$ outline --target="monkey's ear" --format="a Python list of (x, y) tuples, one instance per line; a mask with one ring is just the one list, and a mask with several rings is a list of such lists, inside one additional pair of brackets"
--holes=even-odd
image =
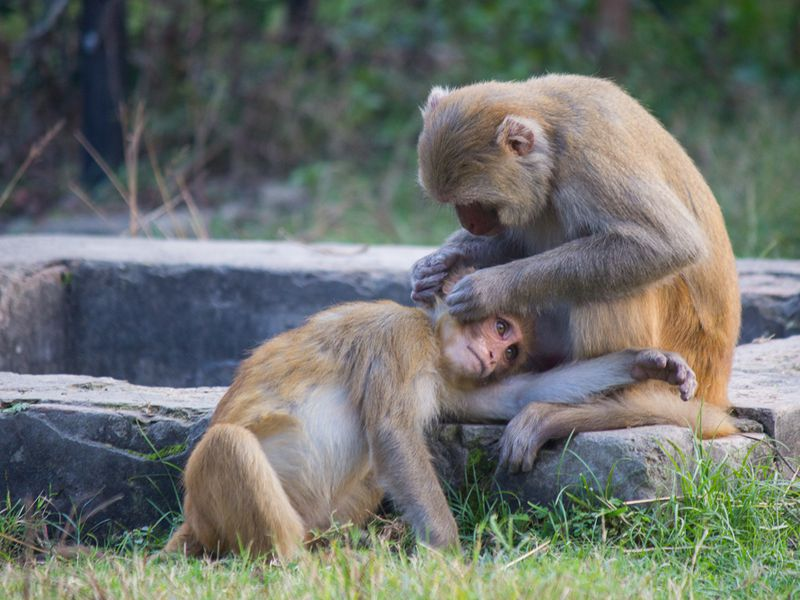
[(421, 110), (424, 119), (429, 113), (438, 106), (441, 100), (451, 93), (449, 88), (438, 86), (432, 87), (432, 89), (424, 105)]
[(537, 123), (530, 119), (512, 115), (505, 117), (498, 129), (497, 135), (498, 143), (505, 146), (512, 152), (518, 156), (522, 157), (526, 156), (532, 152), (534, 148), (535, 138), (535, 132), (538, 128)]

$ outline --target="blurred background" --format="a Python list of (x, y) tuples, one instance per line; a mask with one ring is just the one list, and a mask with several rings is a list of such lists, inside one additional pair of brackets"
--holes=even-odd
[(422, 123), (418, 109), (433, 84), (458, 85), (485, 79), (521, 79), (548, 72), (573, 72), (612, 78), (647, 106), (686, 147), (710, 183), (723, 208), (738, 256), (800, 257), (800, 0), (509, 0), (484, 2), (356, 0), (167, 0), (0, 0), (0, 232), (100, 233), (161, 237), (216, 237), (437, 244), (457, 226), (451, 211), (424, 200), (416, 182), (415, 143)]

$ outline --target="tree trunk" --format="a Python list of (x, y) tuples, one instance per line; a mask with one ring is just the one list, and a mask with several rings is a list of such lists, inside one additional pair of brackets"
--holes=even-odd
[(600, 0), (598, 10), (598, 17), (600, 29), (607, 38), (612, 42), (623, 42), (630, 38), (630, 25), (631, 19), (630, 15), (631, 11), (630, 0)]
[[(80, 74), (82, 94), (82, 133), (102, 158), (113, 168), (121, 164), (123, 156), (123, 142), (119, 114), (119, 109), (124, 99), (126, 54), (125, 17), (124, 0), (83, 0), (83, 9), (80, 28)], [(93, 158), (83, 150), (82, 178), (88, 185), (94, 185), (103, 178), (102, 170)]]

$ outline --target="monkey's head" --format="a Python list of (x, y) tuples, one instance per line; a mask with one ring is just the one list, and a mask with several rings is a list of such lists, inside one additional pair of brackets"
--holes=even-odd
[(444, 366), (448, 373), (471, 382), (495, 380), (509, 374), (528, 370), (534, 337), (533, 326), (530, 319), (524, 321), (508, 314), (493, 316), (480, 321), (462, 324), (449, 315), (443, 299), (460, 279), (476, 270), (471, 267), (459, 267), (449, 273), (442, 285), (441, 295), (437, 297), (432, 316), (441, 345)]
[(460, 379), (475, 382), (488, 382), (524, 370), (529, 358), (529, 347), (526, 333), (518, 319), (505, 315), (494, 316), (478, 321), (462, 324), (445, 312), (439, 316), (436, 327), (442, 350), (443, 366), (448, 373)]
[(512, 95), (503, 84), (487, 83), (451, 90), (439, 87), (433, 88), (422, 110), (424, 123), (418, 142), (419, 180), (422, 187), (431, 198), (454, 206), (462, 226), (474, 235), (494, 235), (509, 227), (525, 227), (535, 220), (545, 206), (549, 196), (553, 162), (545, 131), (537, 119), (523, 115), (531, 111), (519, 101), (519, 94)]

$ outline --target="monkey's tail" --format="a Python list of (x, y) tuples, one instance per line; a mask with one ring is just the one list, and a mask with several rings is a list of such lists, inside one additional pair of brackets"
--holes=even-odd
[(629, 415), (628, 425), (669, 424), (689, 427), (700, 437), (707, 439), (739, 433), (733, 419), (726, 410), (698, 399), (683, 401), (671, 390), (664, 389), (662, 385), (643, 385), (627, 389), (619, 396), (620, 409)]
[(247, 549), (258, 554), (273, 551), (281, 558), (288, 558), (297, 552), (301, 546), (305, 531), (302, 519), (291, 503), (275, 471), (263, 451), (257, 437), (245, 427), (229, 424), (220, 424), (211, 426), (191, 455), (185, 471), (186, 501), (186, 526), (207, 551), (223, 553)]

